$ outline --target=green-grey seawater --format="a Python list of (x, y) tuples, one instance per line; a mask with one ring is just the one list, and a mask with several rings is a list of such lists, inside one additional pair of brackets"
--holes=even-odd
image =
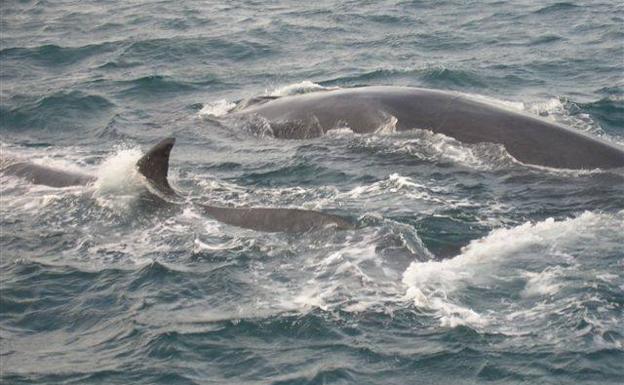
[[(515, 163), (498, 145), (467, 145), (423, 130), (356, 135), (345, 128), (311, 140), (279, 140), (266, 131), (225, 124), (217, 119), (240, 100), (261, 95), (283, 96), (337, 87), (392, 85), (454, 90), (512, 109), (535, 114), (623, 146), (624, 142), (624, 5), (619, 1), (313, 1), (89, 1), (5, 0), (0, 3), (0, 142), (2, 154), (99, 176), (96, 185), (60, 189), (33, 185), (12, 176), (0, 175), (0, 381), (4, 384), (582, 384), (621, 384), (624, 376), (624, 175), (621, 170), (561, 171)], [(133, 164), (149, 146), (166, 136), (176, 136), (169, 178), (188, 199), (217, 205), (307, 208), (342, 215), (358, 225), (351, 231), (324, 230), (298, 235), (256, 232), (218, 223), (189, 204), (163, 208), (145, 201)]]

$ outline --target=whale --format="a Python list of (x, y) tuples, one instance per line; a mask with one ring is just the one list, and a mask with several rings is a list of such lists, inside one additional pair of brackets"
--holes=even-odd
[(3, 156), (0, 168), (3, 174), (15, 176), (22, 178), (33, 184), (50, 186), (51, 187), (65, 187), (83, 185), (88, 185), (94, 183), (98, 178), (91, 175), (59, 169), (9, 157)]
[[(207, 215), (219, 221), (227, 224), (259, 231), (268, 232), (301, 233), (331, 227), (341, 230), (350, 229), (354, 227), (352, 223), (344, 217), (312, 210), (292, 208), (252, 207), (225, 207), (202, 204), (195, 204)], [(137, 170), (143, 175), (155, 189), (165, 196), (171, 198), (181, 198), (180, 194), (172, 188), (168, 180), (169, 160), (170, 154), (175, 142), (175, 138), (166, 138), (156, 145), (144, 156), (137, 163)]]
[(355, 133), (372, 133), (389, 127), (398, 131), (420, 129), (447, 136), (468, 144), (491, 143), (503, 145), (507, 152), (516, 160), (525, 164), (561, 169), (610, 169), (624, 167), (624, 150), (616, 145), (596, 137), (526, 113), (509, 110), (461, 93), (412, 87), (384, 86), (368, 86), (362, 87), (315, 91), (306, 94), (278, 97), (259, 97), (240, 103), (224, 117), (255, 124), (259, 121), (275, 138), (292, 139), (308, 139), (321, 136), (331, 130), (347, 127)]
[[(341, 216), (318, 211), (293, 208), (253, 207), (224, 207), (191, 202), (194, 206), (201, 210), (204, 214), (218, 221), (234, 226), (264, 232), (302, 233), (327, 228), (332, 228), (341, 230), (352, 229), (353, 225), (349, 220)], [(137, 161), (136, 168), (147, 184), (149, 191), (154, 193), (152, 196), (164, 204), (184, 204), (185, 200), (181, 194), (172, 188), (168, 178), (170, 154), (175, 142), (175, 138), (171, 137), (162, 140), (154, 146)], [(3, 156), (0, 165), (1, 174), (22, 178), (33, 184), (42, 185), (58, 188), (73, 186), (85, 186), (93, 184), (97, 181), (98, 176), (68, 171), (13, 158)]]

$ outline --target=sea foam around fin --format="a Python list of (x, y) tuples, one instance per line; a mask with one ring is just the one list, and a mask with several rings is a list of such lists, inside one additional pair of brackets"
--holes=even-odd
[(97, 174), (96, 188), (100, 191), (104, 192), (111, 191), (136, 191), (140, 185), (138, 172), (136, 168), (136, 164), (143, 154), (139, 148), (130, 148), (128, 149), (120, 149), (114, 154), (105, 159), (100, 165)]
[(97, 201), (101, 206), (118, 211), (127, 209), (131, 204), (137, 200), (140, 194), (145, 188), (145, 184), (137, 170), (136, 164), (143, 154), (139, 148), (120, 148), (117, 152), (104, 160), (100, 165), (97, 172), (97, 179), (94, 185), (95, 188), (94, 195)]

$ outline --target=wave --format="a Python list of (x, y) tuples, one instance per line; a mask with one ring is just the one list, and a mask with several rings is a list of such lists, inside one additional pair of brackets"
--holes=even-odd
[(91, 94), (80, 91), (62, 91), (45, 96), (33, 101), (20, 102), (19, 107), (11, 108), (5, 105), (0, 108), (0, 112), (3, 116), (2, 123), (5, 127), (20, 131), (29, 130), (48, 130), (52, 131), (85, 130), (85, 121), (89, 122), (89, 126), (94, 126), (93, 121), (101, 121), (106, 119), (115, 104), (103, 96)]
[(599, 122), (600, 126), (604, 128), (609, 134), (617, 135), (621, 145), (624, 145), (624, 94), (619, 92), (614, 92), (613, 94), (594, 102), (584, 103), (576, 103), (580, 109), (582, 111), (588, 114)]
[(209, 79), (197, 82), (183, 81), (172, 77), (160, 75), (150, 75), (135, 79), (117, 82), (122, 86), (126, 87), (117, 93), (120, 97), (129, 98), (138, 98), (151, 99), (159, 97), (167, 93), (180, 93), (199, 89), (206, 85), (215, 83), (216, 79)]
[[(361, 86), (373, 84), (395, 84), (401, 82), (399, 85), (407, 85), (418, 86), (424, 84), (428, 86), (446, 89), (457, 88), (485, 88), (488, 83), (488, 79), (483, 77), (478, 73), (457, 68), (450, 68), (442, 66), (426, 66), (411, 68), (381, 68), (355, 75), (348, 75), (320, 82), (321, 85), (328, 86), (346, 85), (353, 86)], [(407, 80), (407, 84), (403, 82)]]
[(266, 57), (274, 52), (272, 47), (258, 42), (245, 40), (233, 41), (229, 38), (182, 37), (178, 36), (174, 38), (166, 38), (148, 39), (131, 42), (116, 58), (114, 62), (160, 62), (165, 61), (169, 63), (187, 62), (196, 62), (197, 58), (208, 57), (215, 63), (228, 63), (260, 57)]
[(0, 59), (8, 61), (14, 61), (22, 63), (26, 62), (35, 64), (46, 68), (78, 64), (94, 56), (111, 53), (118, 49), (121, 43), (116, 42), (107, 42), (99, 44), (93, 44), (77, 47), (64, 47), (52, 44), (45, 45), (34, 47), (19, 47), (7, 48), (0, 50)]
[(573, 3), (565, 2), (559, 2), (554, 4), (543, 7), (533, 12), (535, 14), (545, 14), (558, 13), (564, 11), (564, 12), (578, 9), (581, 7)]
[(326, 90), (339, 89), (336, 87), (326, 87), (308, 80), (303, 81), (298, 83), (294, 83), (284, 86), (278, 87), (272, 90), (266, 90), (265, 94), (269, 96), (273, 96), (278, 97), (294, 95), (302, 94)]
[[(508, 314), (494, 314), (489, 312), (489, 303), (476, 300), (466, 292), (474, 294), (485, 289), (516, 303), (506, 310), (519, 317), (534, 313), (541, 306), (557, 308), (572, 301), (580, 301), (579, 295), (584, 295), (582, 287), (575, 287), (578, 283), (577, 276), (584, 276), (583, 266), (592, 264), (591, 258), (606, 258), (607, 263), (616, 263), (621, 256), (620, 244), (624, 233), (624, 211), (614, 214), (607, 214), (586, 212), (577, 217), (559, 220), (551, 218), (535, 223), (528, 222), (511, 228), (502, 228), (491, 231), (487, 236), (472, 242), (462, 250), (461, 254), (451, 259), (437, 261), (413, 262), (403, 274), (402, 280), (406, 288), (406, 297), (412, 301), (416, 307), (431, 311), (443, 326), (469, 325), (479, 330), (499, 330), (508, 328)], [(543, 304), (535, 305), (535, 297), (541, 298)], [(472, 297), (472, 304), (465, 303), (463, 299)], [(524, 329), (523, 325), (517, 325), (516, 329)], [(570, 317), (566, 312), (562, 317)], [(592, 280), (601, 280), (595, 276)], [(517, 292), (511, 287), (518, 287)]]
[(560, 36), (556, 35), (544, 35), (546, 36), (542, 36), (532, 39), (529, 44), (529, 45), (534, 46), (539, 45), (550, 44), (564, 40), (564, 38)]

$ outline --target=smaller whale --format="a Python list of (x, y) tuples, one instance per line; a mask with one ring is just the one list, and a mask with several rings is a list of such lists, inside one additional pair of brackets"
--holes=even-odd
[[(207, 215), (221, 222), (235, 226), (265, 232), (301, 233), (328, 227), (339, 229), (350, 229), (354, 226), (343, 217), (318, 211), (286, 208), (242, 207), (224, 207), (201, 204), (194, 204)], [(34, 184), (56, 187), (81, 186), (93, 184), (97, 180), (96, 176), (56, 169), (26, 161), (3, 158), (0, 167), (3, 174), (16, 176), (25, 179)], [(172, 188), (168, 180), (169, 160), (170, 154), (175, 142), (175, 138), (166, 138), (151, 148), (136, 164), (137, 170), (145, 179), (149, 186), (156, 190), (157, 196), (164, 198), (163, 202), (178, 204), (183, 198)]]
[(27, 180), (33, 184), (50, 186), (51, 187), (64, 187), (80, 185), (87, 185), (96, 181), (97, 177), (85, 174), (56, 169), (50, 167), (16, 159), (3, 157), (0, 169), (6, 175), (11, 175), (20, 177)]
[[(209, 216), (223, 223), (264, 232), (276, 232), (299, 233), (331, 226), (341, 229), (348, 229), (354, 227), (346, 219), (339, 216), (311, 210), (284, 208), (241, 207), (235, 208), (214, 206), (202, 204), (195, 204)], [(170, 198), (182, 198), (170, 185), (168, 179), (169, 159), (171, 150), (175, 143), (175, 138), (166, 138), (156, 145), (144, 156), (137, 163), (138, 170), (156, 190)]]

